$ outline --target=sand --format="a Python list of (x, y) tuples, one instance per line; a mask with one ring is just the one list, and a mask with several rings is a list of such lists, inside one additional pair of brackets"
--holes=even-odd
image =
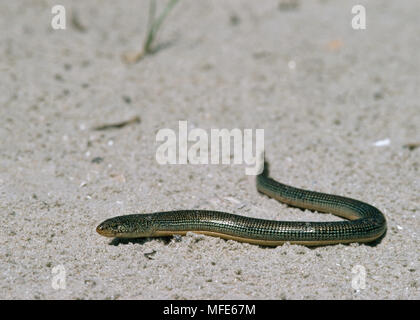
[[(367, 29), (354, 31), (351, 26), (353, 1), (299, 1), (285, 6), (284, 1), (181, 1), (168, 16), (156, 40), (160, 50), (137, 63), (128, 65), (121, 58), (125, 53), (139, 50), (146, 30), (148, 1), (60, 1), (67, 11), (66, 30), (51, 29), (51, 9), (55, 1), (1, 1), (0, 7), (0, 299), (419, 299), (420, 147), (405, 145), (420, 142), (420, 106), (418, 96), (420, 81), (419, 1), (358, 1), (367, 8)], [(313, 248), (287, 244), (273, 249), (193, 234), (177, 239), (150, 239), (120, 242), (100, 236), (94, 231), (99, 222), (116, 215), (179, 209), (210, 209), (276, 220), (335, 221), (335, 216), (290, 208), (256, 192), (254, 177), (245, 175), (243, 165), (159, 165), (156, 160), (156, 133), (165, 127), (177, 131), (179, 120), (187, 120), (190, 128), (264, 129), (266, 154), (273, 178), (294, 186), (356, 198), (375, 205), (387, 216), (388, 234), (376, 245), (338, 245)], [(141, 120), (118, 129), (94, 130), (96, 126), (128, 120), (138, 115)]]

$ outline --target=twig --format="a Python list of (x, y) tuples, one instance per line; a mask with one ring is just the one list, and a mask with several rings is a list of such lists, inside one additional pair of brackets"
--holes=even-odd
[(116, 123), (111, 124), (107, 124), (94, 127), (93, 130), (99, 131), (113, 129), (119, 129), (124, 127), (130, 124), (136, 123), (140, 123), (140, 121), (141, 121), (139, 116), (135, 116), (135, 117), (128, 120)]

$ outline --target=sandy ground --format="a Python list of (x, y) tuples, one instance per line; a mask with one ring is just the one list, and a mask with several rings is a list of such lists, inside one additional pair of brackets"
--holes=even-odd
[[(279, 5), (280, 1), (181, 1), (169, 15), (157, 39), (162, 49), (136, 64), (128, 65), (120, 59), (124, 53), (140, 49), (147, 22), (148, 1), (61, 1), (67, 10), (67, 30), (51, 29), (51, 8), (56, 1), (0, 1), (0, 298), (12, 299), (420, 299), (419, 223), (420, 203), (419, 168), (420, 148), (408, 148), (403, 145), (420, 142), (420, 111), (419, 96), (420, 75), (419, 1), (298, 1), (296, 6)], [(187, 120), (191, 128), (264, 129), (266, 154), (273, 178), (295, 186), (353, 197), (375, 205), (387, 215), (388, 233), (377, 245), (340, 245), (311, 248), (288, 244), (273, 249), (191, 234), (183, 238), (120, 242), (101, 237), (94, 230), (99, 222), (114, 215), (194, 208), (218, 210), (267, 219), (334, 221), (334, 216), (293, 209), (257, 193), (254, 179), (244, 174), (244, 165), (159, 165), (155, 159), (157, 130), (164, 128), (178, 129), (178, 120)], [(351, 29), (351, 7), (358, 3), (366, 4), (367, 30)], [(119, 129), (95, 131), (94, 126), (131, 119), (137, 115), (142, 121)], [(374, 146), (374, 142), (390, 139), (384, 146)]]

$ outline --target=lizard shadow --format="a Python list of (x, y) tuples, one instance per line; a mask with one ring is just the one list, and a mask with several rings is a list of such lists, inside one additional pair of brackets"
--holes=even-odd
[(114, 246), (132, 244), (138, 244), (143, 245), (153, 240), (157, 240), (161, 241), (166, 245), (170, 243), (173, 237), (160, 237), (158, 238), (113, 238), (108, 244)]

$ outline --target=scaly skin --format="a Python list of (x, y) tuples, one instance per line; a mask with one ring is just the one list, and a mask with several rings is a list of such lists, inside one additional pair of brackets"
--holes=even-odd
[(350, 221), (323, 222), (274, 221), (247, 217), (224, 212), (200, 210), (186, 210), (127, 215), (115, 217), (102, 222), (96, 229), (99, 234), (109, 237), (128, 238), (155, 237), (177, 235), (184, 235), (188, 232), (192, 232), (266, 246), (277, 246), (286, 242), (310, 246), (314, 246), (355, 242), (371, 242), (382, 236), (386, 230), (386, 221), (384, 215), (376, 208), (366, 203), (351, 198), (300, 189), (282, 184), (268, 177), (267, 164), (264, 171), (256, 178), (258, 191), (289, 205), (301, 208), (331, 213), (349, 220)]

